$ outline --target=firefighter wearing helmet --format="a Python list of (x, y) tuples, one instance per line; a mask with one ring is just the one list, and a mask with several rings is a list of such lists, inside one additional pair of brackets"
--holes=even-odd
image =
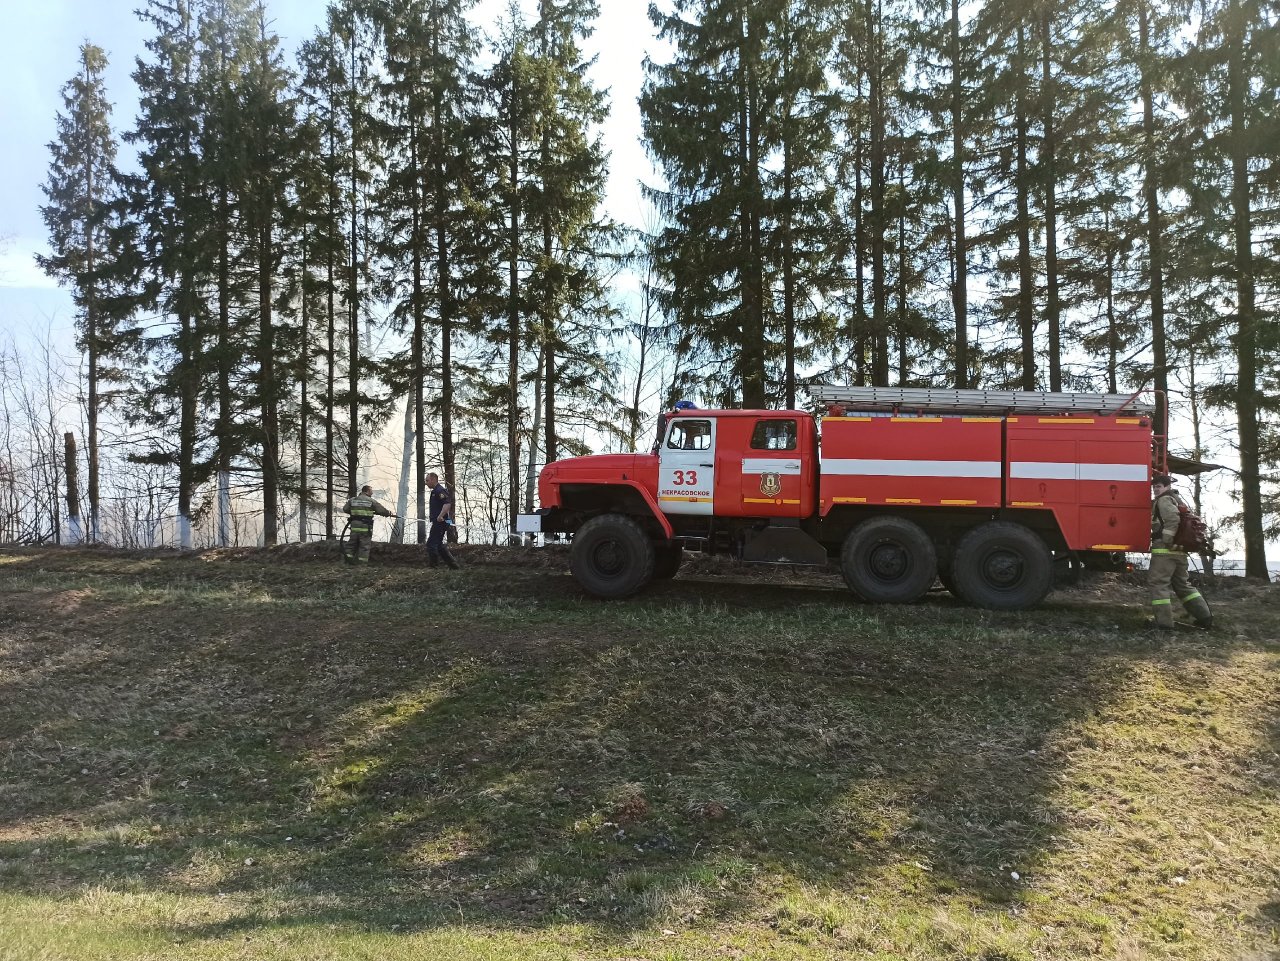
[(372, 486), (364, 485), (359, 494), (350, 498), (341, 509), (351, 517), (348, 541), (344, 559), (347, 564), (366, 564), (369, 559), (372, 536), (373, 518), (375, 514), (386, 517), (396, 516), (372, 497)]
[(1149, 588), (1155, 627), (1166, 632), (1174, 629), (1173, 600), (1176, 596), (1200, 628), (1210, 629), (1213, 622), (1211, 611), (1203, 597), (1188, 581), (1188, 554), (1174, 542), (1182, 512), (1187, 507), (1173, 488), (1173, 480), (1169, 475), (1160, 473), (1152, 476), (1151, 541), (1151, 561), (1149, 571)]

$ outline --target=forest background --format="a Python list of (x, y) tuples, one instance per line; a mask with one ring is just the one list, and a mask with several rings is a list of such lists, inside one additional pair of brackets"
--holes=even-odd
[(424, 474), (437, 468), (458, 491), (464, 536), (505, 542), (515, 512), (532, 506), (537, 467), (562, 455), (646, 446), (653, 416), (681, 396), (706, 405), (796, 406), (807, 383), (1165, 392), (1177, 451), (1230, 465), (1193, 497), (1242, 548), (1247, 573), (1266, 576), (1266, 544), (1280, 526), (1277, 356), (1280, 352), (1280, 17), (1267, 0), (1174, 4), (1129, 0), (904, 3), (899, 0), (685, 0), (597, 7), (594, 1), (340, 0), (315, 24), (316, 5), (252, 0), (148, 0), (138, 13), (56, 2), (15, 14), (5, 44), (4, 168), (0, 311), (0, 541), (96, 540), (128, 545), (265, 543), (333, 536), (347, 491), (369, 478), (391, 491), (398, 514), (424, 517)]

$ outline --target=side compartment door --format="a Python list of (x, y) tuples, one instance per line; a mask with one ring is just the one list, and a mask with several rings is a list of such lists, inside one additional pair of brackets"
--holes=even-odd
[(742, 454), (740, 501), (737, 512), (745, 516), (764, 517), (799, 517), (812, 512), (811, 498), (805, 498), (804, 493), (812, 487), (812, 480), (803, 470), (806, 459), (813, 459), (799, 435), (799, 421), (794, 417), (773, 417), (760, 418), (753, 426), (748, 448)]
[(716, 423), (715, 418), (697, 417), (675, 417), (670, 420), (659, 458), (658, 503), (664, 514), (713, 515), (713, 508)]

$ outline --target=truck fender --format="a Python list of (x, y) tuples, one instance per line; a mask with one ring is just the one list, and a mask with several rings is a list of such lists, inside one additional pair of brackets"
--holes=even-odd
[(637, 482), (632, 480), (623, 480), (618, 483), (635, 489), (640, 495), (661, 527), (665, 536), (669, 541), (673, 536), (673, 529), (669, 521), (661, 510), (652, 494)]

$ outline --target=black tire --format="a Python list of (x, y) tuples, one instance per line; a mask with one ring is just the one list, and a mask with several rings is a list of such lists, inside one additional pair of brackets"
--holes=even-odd
[(997, 610), (1022, 610), (1038, 604), (1051, 590), (1053, 575), (1052, 554), (1042, 538), (1025, 526), (1009, 522), (992, 522), (977, 527), (965, 535), (957, 547), (953, 568), (953, 576), (961, 596), (975, 606)]
[(679, 544), (674, 545), (663, 545), (655, 547), (655, 560), (653, 574), (653, 580), (659, 580), (674, 578), (680, 567), (683, 557), (683, 549)]
[(589, 519), (573, 537), (570, 558), (570, 569), (577, 582), (589, 593), (600, 598), (613, 599), (627, 597), (642, 589), (653, 577), (655, 562), (654, 544), (634, 520), (622, 514), (608, 514)]
[(872, 603), (909, 603), (920, 599), (933, 585), (937, 572), (937, 561), (935, 548), (927, 533), (914, 522), (899, 517), (877, 517), (865, 521), (853, 529), (846, 539), (841, 552), (841, 569), (847, 584), (856, 595)]

